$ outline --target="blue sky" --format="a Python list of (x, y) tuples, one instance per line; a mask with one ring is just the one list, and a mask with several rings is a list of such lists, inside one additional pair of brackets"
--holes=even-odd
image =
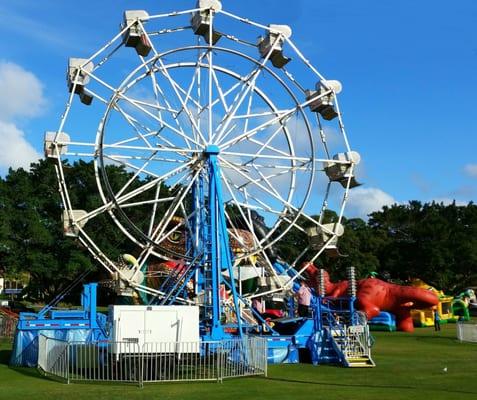
[[(444, 1), (329, 0), (261, 1), (243, 0), (237, 1), (223, 0), (224, 9), (264, 24), (284, 23), (292, 26), (294, 41), (310, 60), (327, 78), (341, 80), (344, 88), (340, 96), (340, 103), (352, 147), (359, 151), (363, 160), (359, 173), (363, 186), (352, 195), (348, 215), (364, 216), (368, 212), (390, 202), (406, 202), (411, 199), (468, 202), (477, 200), (477, 95), (477, 4), (474, 0)], [(0, 171), (3, 175), (8, 167), (21, 165), (23, 156), (32, 158), (42, 152), (43, 131), (56, 129), (67, 97), (65, 82), (65, 66), (69, 56), (88, 56), (116, 33), (124, 9), (146, 9), (151, 13), (190, 8), (195, 4), (192, 0), (161, 1), (85, 0), (80, 4), (62, 0), (2, 0), (0, 4), (0, 13), (4, 22), (0, 25), (0, 128)], [(5, 78), (20, 77), (15, 84)], [(12, 150), (12, 144), (20, 154)]]

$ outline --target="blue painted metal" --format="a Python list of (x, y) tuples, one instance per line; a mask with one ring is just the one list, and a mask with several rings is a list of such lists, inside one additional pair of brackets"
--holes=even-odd
[(108, 339), (106, 327), (107, 319), (105, 315), (96, 312), (96, 297), (97, 283), (85, 284), (81, 299), (82, 308), (77, 310), (54, 310), (52, 306), (48, 305), (37, 313), (20, 313), (10, 363), (16, 366), (36, 366), (38, 357), (38, 335), (42, 335), (67, 341), (94, 342)]
[(97, 283), (84, 284), (84, 289), (81, 298), (81, 304), (82, 308), (77, 310), (54, 310), (49, 304), (37, 313), (32, 313), (24, 312), (19, 315), (18, 330), (33, 330), (56, 329), (88, 329), (101, 330), (105, 331), (105, 317), (97, 315), (96, 304)]
[(205, 266), (210, 268), (211, 284), (210, 300), (212, 305), (212, 312), (210, 324), (210, 333), (207, 337), (213, 340), (220, 340), (229, 335), (225, 333), (221, 322), (222, 316), (222, 308), (220, 295), (221, 291), (221, 285), (225, 283), (222, 273), (224, 271), (228, 271), (231, 281), (228, 285), (232, 292), (232, 297), (234, 304), (234, 309), (237, 316), (237, 329), (239, 336), (243, 335), (238, 296), (233, 280), (233, 268), (232, 253), (230, 248), (222, 192), (220, 173), (220, 168), (217, 157), (219, 153), (219, 147), (215, 145), (210, 145), (205, 148), (204, 155), (207, 159), (208, 167), (209, 188), (208, 193), (208, 209), (209, 213), (208, 224), (208, 236), (210, 243), (206, 243), (205, 249), (206, 255), (205, 262)]

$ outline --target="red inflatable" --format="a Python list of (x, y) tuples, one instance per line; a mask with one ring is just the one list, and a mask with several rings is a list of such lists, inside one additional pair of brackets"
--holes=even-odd
[[(396, 316), (397, 328), (402, 331), (411, 332), (414, 330), (413, 323), (410, 313), (410, 309), (423, 309), (432, 307), (438, 304), (438, 297), (431, 291), (419, 288), (394, 284), (389, 283), (375, 278), (368, 278), (357, 281), (357, 308), (366, 313), (368, 320), (373, 318), (378, 315), (381, 311), (386, 311), (392, 313)], [(343, 281), (336, 283), (331, 282), (328, 273), (324, 270), (326, 296), (333, 297), (339, 297), (346, 296), (348, 292), (348, 281)], [(318, 289), (319, 285), (319, 270), (313, 264), (309, 264), (306, 270), (310, 278), (310, 285)]]

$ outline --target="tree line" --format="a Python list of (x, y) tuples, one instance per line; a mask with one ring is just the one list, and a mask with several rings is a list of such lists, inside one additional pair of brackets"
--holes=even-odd
[[(452, 291), (477, 284), (477, 206), (471, 202), (465, 206), (437, 203), (422, 203), (417, 200), (409, 203), (383, 207), (380, 211), (372, 213), (367, 221), (358, 218), (344, 219), (345, 232), (339, 241), (339, 250), (343, 257), (333, 258), (325, 255), (316, 262), (330, 271), (334, 279), (344, 279), (346, 274), (346, 267), (354, 265), (360, 278), (375, 274), (396, 281), (405, 281), (410, 278), (418, 277), (438, 288)], [(85, 271), (91, 271), (88, 280), (100, 279), (103, 272), (86, 251), (70, 238), (64, 237), (61, 219), (62, 207), (54, 166), (50, 162), (42, 160), (31, 165), (29, 172), (23, 169), (10, 169), (5, 177), (0, 179), (0, 267), (8, 277), (27, 276), (29, 297), (36, 299), (48, 300), (64, 286)], [(92, 163), (78, 161), (65, 167), (70, 184), (70, 196), (75, 199), (75, 204), (84, 204), (84, 209), (94, 209), (101, 204), (94, 179)], [(113, 259), (122, 253), (134, 251), (134, 246), (126, 237), (117, 231), (104, 231), (113, 224), (101, 223), (109, 215), (100, 215), (95, 222), (96, 230), (90, 232), (93, 240)], [(307, 237), (301, 231), (291, 230), (277, 246), (276, 250), (286, 261), (291, 262), (307, 245)], [(108, 175), (119, 182), (126, 182), (131, 175), (121, 167), (109, 166)], [(325, 217), (326, 222), (332, 222), (337, 218), (335, 213), (329, 211)]]

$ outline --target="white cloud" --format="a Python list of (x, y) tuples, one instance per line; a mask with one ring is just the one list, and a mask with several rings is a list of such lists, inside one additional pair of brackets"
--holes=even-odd
[(34, 74), (13, 63), (4, 61), (0, 61), (0, 120), (5, 121), (10, 121), (17, 117), (34, 117), (40, 114), (46, 105), (46, 101), (43, 95), (43, 88), (41, 83)]
[(362, 188), (361, 187), (350, 190), (349, 198), (347, 204), (346, 215), (349, 217), (358, 217), (366, 219), (369, 214), (375, 211), (379, 211), (383, 206), (395, 204), (396, 200), (392, 196), (378, 188)]
[(28, 169), (31, 162), (37, 161), (41, 156), (25, 138), (24, 136), (24, 132), (19, 129), (12, 123), (5, 123), (0, 120), (0, 167), (11, 167), (15, 168), (22, 167)]
[(465, 173), (469, 176), (472, 177), (477, 178), (477, 164), (467, 164), (464, 168)]
[(31, 118), (40, 115), (46, 106), (46, 100), (43, 94), (43, 88), (41, 83), (35, 75), (16, 64), (5, 61), (0, 61), (0, 168), (29, 168), (30, 163), (38, 160), (41, 156), (37, 150), (27, 141), (24, 131), (18, 127), (15, 121), (18, 117)]

